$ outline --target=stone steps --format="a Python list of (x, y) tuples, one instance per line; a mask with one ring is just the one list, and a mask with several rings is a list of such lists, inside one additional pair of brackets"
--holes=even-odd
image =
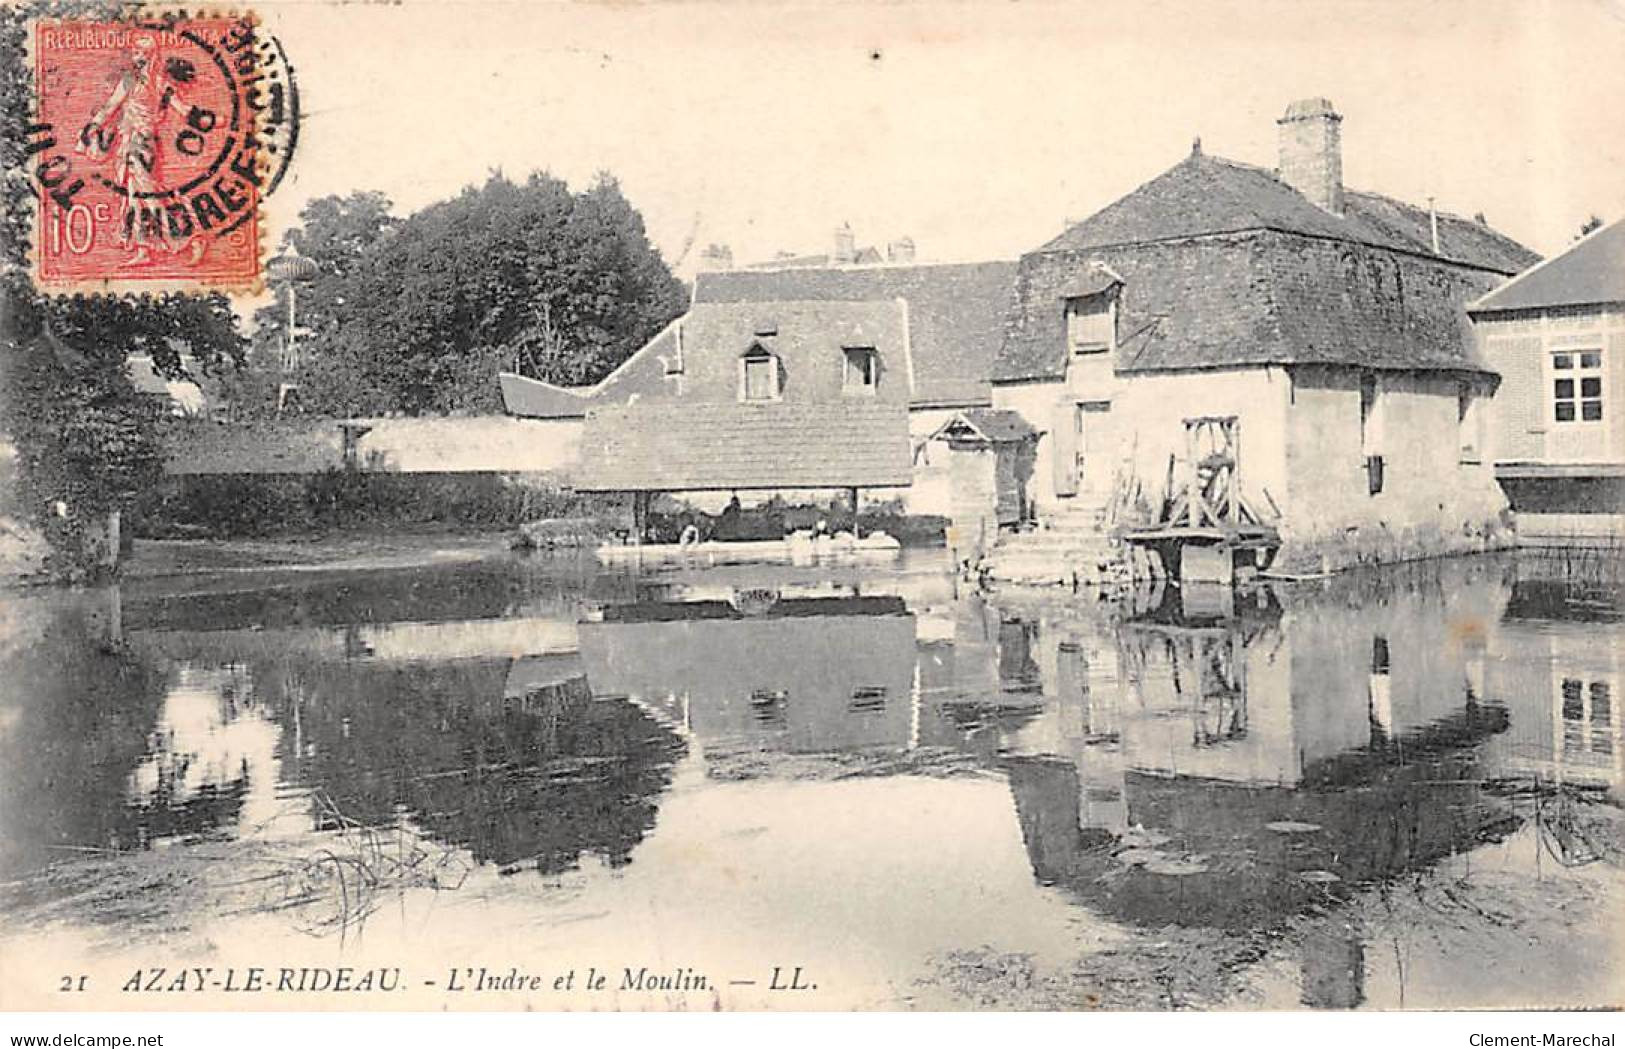
[(1065, 511), (1046, 515), (1034, 530), (1003, 534), (979, 567), (986, 578), (1020, 585), (1112, 586), (1160, 573), (1160, 565), (1152, 566), (1144, 555), (1108, 535), (1104, 529), (1105, 504), (1072, 504)]
[(1026, 585), (1073, 585), (1100, 580), (1115, 571), (1113, 566), (1122, 563), (1122, 554), (1115, 543), (1097, 528), (1092, 514), (1074, 512), (1065, 515), (1047, 518), (1038, 529), (1001, 536), (1000, 541), (982, 562), (981, 570), (993, 579)]

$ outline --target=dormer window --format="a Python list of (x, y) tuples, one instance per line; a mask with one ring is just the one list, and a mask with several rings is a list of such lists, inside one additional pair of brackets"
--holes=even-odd
[(1115, 312), (1112, 300), (1108, 295), (1091, 295), (1068, 299), (1066, 303), (1066, 324), (1068, 345), (1072, 353), (1082, 355), (1110, 352), (1115, 341)]
[(875, 347), (846, 347), (842, 350), (844, 355), (843, 392), (850, 394), (872, 394), (876, 391), (878, 384), (879, 360)]
[(740, 358), (740, 385), (739, 400), (749, 402), (771, 402), (781, 399), (781, 377), (779, 361), (777, 357), (757, 342)]

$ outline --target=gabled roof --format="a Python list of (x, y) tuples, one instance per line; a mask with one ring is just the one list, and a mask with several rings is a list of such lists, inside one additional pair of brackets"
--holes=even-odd
[(968, 429), (971, 435), (991, 443), (1012, 443), (1037, 437), (1038, 433), (1018, 412), (1007, 409), (973, 408), (957, 412), (934, 433), (935, 438), (951, 431), (962, 433)]
[(1016, 262), (998, 262), (703, 272), (696, 277), (695, 304), (737, 302), (880, 301), (902, 299), (907, 305), (908, 341), (914, 376), (914, 407), (987, 404), (991, 397), (988, 377), (1003, 336), (1005, 318), (1009, 310)]
[(1562, 252), (1536, 265), (1469, 305), (1469, 311), (1475, 313), (1555, 307), (1625, 303), (1625, 220), (1617, 220), (1586, 236)]
[(1535, 262), (1539, 256), (1484, 224), (1442, 212), (1438, 213), (1440, 252), (1433, 256), (1430, 212), (1381, 195), (1345, 190), (1345, 212), (1341, 217), (1323, 210), (1268, 170), (1193, 151), (1187, 159), (1040, 247), (1039, 252), (1064, 251), (1262, 229), (1349, 242), (1432, 257), (1503, 274), (1514, 274)]
[(581, 440), (580, 464), (575, 487), (583, 491), (674, 491), (799, 488), (900, 487), (912, 483), (912, 455), (905, 406), (865, 402), (751, 404), (718, 402), (699, 404), (673, 399), (594, 408), (587, 416)]

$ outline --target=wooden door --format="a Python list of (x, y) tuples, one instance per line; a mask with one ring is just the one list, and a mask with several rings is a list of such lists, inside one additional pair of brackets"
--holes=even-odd
[(1076, 402), (1073, 416), (1074, 434), (1073, 443), (1075, 458), (1074, 466), (1076, 491), (1083, 496), (1102, 496), (1110, 492), (1113, 466), (1109, 430), (1109, 415), (1110, 403), (1105, 401)]

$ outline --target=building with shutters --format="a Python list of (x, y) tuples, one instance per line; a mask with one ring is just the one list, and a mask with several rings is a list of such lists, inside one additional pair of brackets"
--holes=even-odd
[(1468, 306), (1484, 361), (1502, 375), (1502, 385), (1489, 413), (1496, 472), (1516, 511), (1520, 535), (1531, 539), (1625, 537), (1625, 221), (1616, 221), (1585, 236), (1565, 251), (1529, 269)]

